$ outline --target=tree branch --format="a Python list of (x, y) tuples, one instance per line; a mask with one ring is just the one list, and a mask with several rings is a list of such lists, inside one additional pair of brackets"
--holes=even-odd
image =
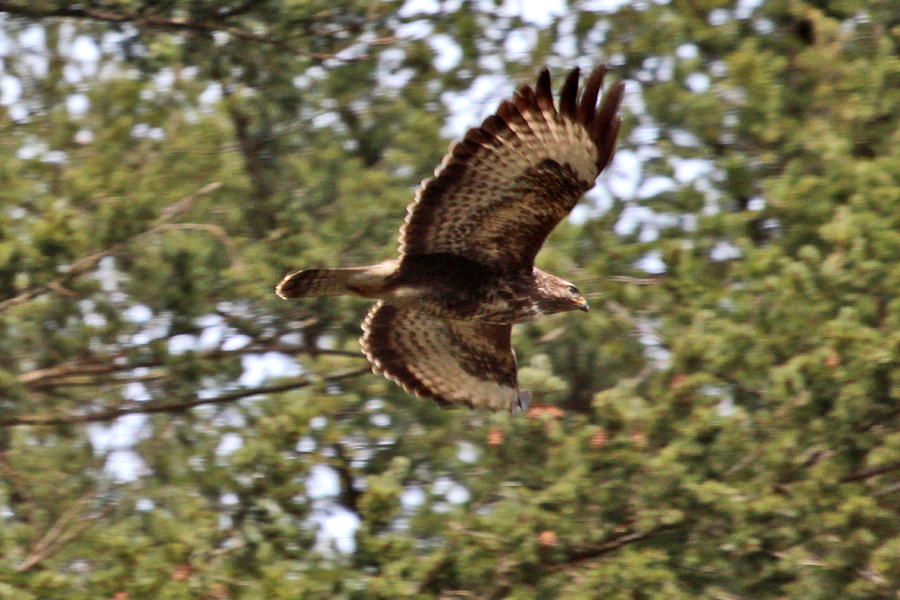
[[(0, 302), (0, 313), (45, 294), (63, 289), (65, 284), (90, 269), (103, 258), (118, 253), (127, 245), (162, 229), (174, 218), (186, 210), (197, 197), (210, 193), (221, 187), (221, 183), (215, 182), (207, 185), (165, 209), (154, 223), (150, 229), (140, 232), (105, 249), (81, 258), (70, 265), (65, 275), (45, 284), (34, 286), (16, 296)], [(0, 12), (4, 3), (0, 2)]]
[(319, 379), (304, 378), (283, 384), (244, 389), (210, 398), (192, 398), (174, 402), (151, 402), (131, 403), (104, 411), (85, 414), (69, 414), (42, 416), (38, 415), (0, 419), (0, 427), (9, 427), (25, 425), (40, 426), (52, 426), (110, 421), (128, 414), (146, 414), (184, 411), (197, 406), (215, 404), (224, 404), (253, 396), (287, 391), (306, 387), (320, 381), (333, 382), (358, 376), (369, 372), (371, 368), (367, 367), (339, 373)]
[(658, 277), (654, 278), (639, 278), (628, 276), (612, 276), (608, 279), (615, 282), (626, 283), (637, 285), (655, 285), (661, 283), (662, 279)]
[(845, 483), (863, 481), (870, 478), (895, 471), (900, 470), (900, 464), (888, 464), (848, 474), (841, 479), (841, 483)]
[(681, 524), (671, 524), (661, 526), (645, 532), (636, 532), (612, 539), (596, 546), (570, 552), (567, 558), (561, 561), (548, 565), (548, 568), (555, 570), (564, 568), (595, 559), (615, 551), (627, 545), (656, 537), (662, 534), (677, 529)]
[[(61, 7), (49, 10), (42, 10), (26, 4), (4, 1), (0, 1), (0, 12), (35, 19), (62, 17), (120, 24), (127, 23), (140, 27), (210, 33), (219, 32), (226, 33), (238, 39), (269, 45), (289, 54), (319, 60), (337, 58), (339, 53), (332, 54), (303, 51), (288, 44), (281, 40), (257, 33), (211, 21), (198, 21), (177, 17), (167, 17), (134, 13), (122, 13), (80, 5)], [(380, 45), (394, 43), (397, 38), (382, 38), (365, 42), (369, 45)], [(247, 8), (241, 10), (249, 10), (253, 3), (249, 2)], [(233, 15), (225, 13), (224, 19)]]
[(35, 543), (29, 556), (21, 563), (14, 568), (14, 572), (25, 572), (38, 564), (53, 554), (87, 526), (97, 515), (83, 515), (84, 509), (96, 498), (96, 492), (93, 490), (88, 494), (84, 496), (70, 506), (40, 539)]
[(341, 444), (335, 443), (333, 447), (335, 454), (336, 461), (332, 462), (332, 466), (337, 472), (339, 477), (341, 488), (339, 498), (342, 504), (349, 510), (360, 516), (359, 499), (362, 494), (355, 486), (349, 460)]
[[(33, 388), (47, 387), (57, 385), (67, 385), (64, 380), (72, 377), (101, 376), (141, 368), (152, 368), (162, 366), (165, 360), (148, 360), (129, 363), (115, 364), (116, 360), (125, 355), (111, 355), (105, 362), (85, 361), (70, 363), (42, 369), (37, 369), (21, 374), (17, 378), (18, 382)], [(246, 347), (229, 350), (218, 349), (194, 353), (196, 357), (202, 360), (217, 360), (237, 356), (270, 352), (280, 352), (286, 354), (313, 354), (362, 358), (366, 356), (359, 352), (330, 349), (310, 349), (304, 345), (289, 345), (275, 343), (266, 345), (255, 344)], [(112, 379), (113, 384), (119, 382)]]

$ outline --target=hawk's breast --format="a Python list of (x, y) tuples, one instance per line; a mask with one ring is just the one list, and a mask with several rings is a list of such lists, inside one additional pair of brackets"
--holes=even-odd
[(500, 323), (512, 323), (533, 319), (538, 313), (534, 303), (535, 282), (531, 272), (497, 272), (469, 259), (451, 254), (422, 254), (404, 256), (397, 274), (389, 286), (388, 301), (400, 306), (415, 309), (435, 317), (465, 320), (476, 320)]

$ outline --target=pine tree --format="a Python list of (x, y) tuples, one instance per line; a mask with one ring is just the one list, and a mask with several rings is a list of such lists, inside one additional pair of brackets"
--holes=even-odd
[[(859, 2), (634, 2), (599, 13), (593, 3), (573, 1), (561, 13), (525, 18), (510, 5), (282, 1), (0, 2), (0, 596), (7, 598), (236, 598), (710, 598), (892, 598), (900, 585), (898, 507), (898, 285), (900, 70), (896, 11), (887, 4)], [(272, 292), (282, 273), (299, 266), (347, 266), (394, 256), (397, 229), (416, 185), (437, 166), (459, 119), (457, 101), (473, 97), (469, 126), (545, 63), (557, 74), (604, 60), (627, 85), (625, 125), (614, 168), (575, 216), (554, 232), (537, 262), (587, 290), (594, 310), (519, 325), (513, 334), (523, 383), (535, 393), (533, 410), (516, 416), (441, 409), (370, 373), (356, 340), (368, 304), (349, 298), (283, 303)], [(358, 525), (352, 539), (330, 541), (318, 528), (335, 513)]]

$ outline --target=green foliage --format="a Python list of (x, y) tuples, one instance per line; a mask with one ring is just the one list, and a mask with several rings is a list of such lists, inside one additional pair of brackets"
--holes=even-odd
[[(0, 248), (0, 596), (17, 600), (53, 598), (367, 599), (371, 598), (844, 599), (893, 598), (900, 587), (900, 298), (900, 21), (891, 2), (631, 2), (603, 12), (579, 0), (535, 23), (506, 4), (365, 2), (123, 1), (0, 3)], [(628, 84), (619, 157), (586, 204), (597, 203), (553, 232), (538, 265), (577, 282), (592, 303), (590, 315), (560, 315), (516, 327), (514, 338), (523, 384), (535, 393), (528, 416), (440, 409), (369, 373), (356, 340), (367, 305), (351, 298), (286, 303), (273, 296), (274, 285), (287, 270), (304, 266), (346, 266), (381, 260), (395, 254), (397, 229), (417, 185), (440, 161), (453, 100), (478, 91), (485, 110), (545, 62), (555, 71), (604, 60)], [(335, 514), (344, 515), (345, 539), (331, 539), (319, 529)]]

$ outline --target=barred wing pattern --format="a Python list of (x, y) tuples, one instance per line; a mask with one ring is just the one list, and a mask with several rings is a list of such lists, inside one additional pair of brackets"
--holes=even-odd
[(612, 158), (621, 120), (616, 114), (622, 98), (623, 84), (617, 83), (605, 94), (598, 109), (595, 104), (607, 69), (601, 64), (589, 74), (582, 91), (578, 94), (579, 69), (572, 70), (561, 89), (558, 110), (553, 101), (549, 71), (545, 67), (540, 74), (535, 87), (522, 86), (511, 100), (503, 101), (497, 112), (454, 144), (433, 177), (424, 181), (418, 190), (400, 234), (400, 255), (444, 253), (459, 255), (498, 271), (513, 269), (529, 269), (548, 234), (574, 207)]
[(363, 350), (375, 370), (398, 383), (409, 392), (444, 404), (459, 403), (496, 410), (512, 408), (519, 400), (515, 358), (511, 348), (511, 325), (473, 321), (438, 319), (414, 310), (379, 302), (369, 313), (363, 325), (364, 335), (361, 341)]

